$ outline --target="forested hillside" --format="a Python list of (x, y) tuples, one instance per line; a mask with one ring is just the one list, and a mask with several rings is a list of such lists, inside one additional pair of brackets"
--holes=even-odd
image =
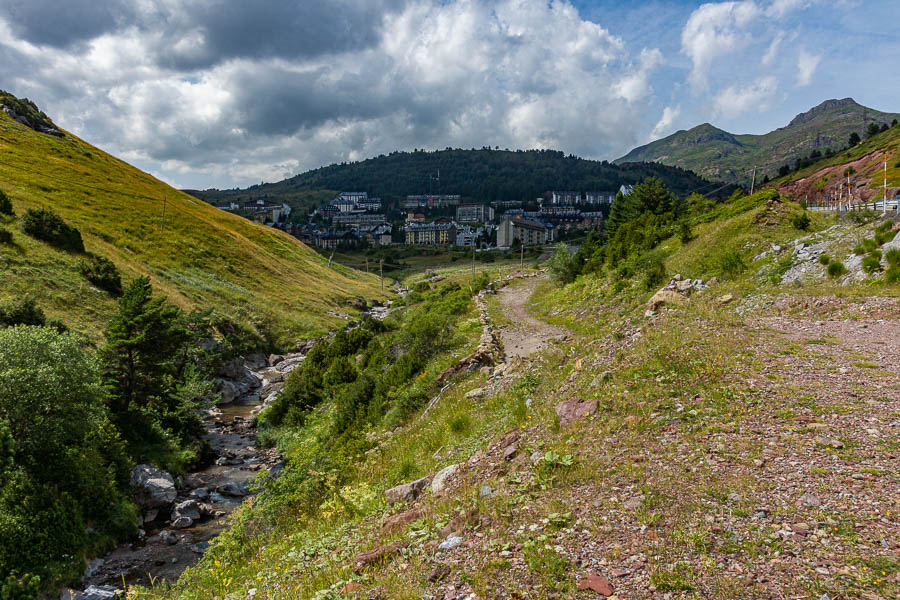
[(721, 188), (684, 169), (657, 164), (636, 164), (614, 165), (604, 161), (588, 160), (550, 150), (509, 151), (484, 148), (480, 150), (448, 149), (440, 151), (395, 152), (358, 162), (336, 164), (316, 169), (276, 183), (256, 185), (243, 190), (187, 190), (190, 194), (210, 202), (266, 196), (287, 201), (307, 199), (311, 201), (322, 200), (308, 195), (311, 190), (359, 190), (387, 200), (403, 198), (407, 195), (433, 193), (456, 194), (482, 201), (511, 200), (532, 200), (550, 190), (599, 191), (614, 191), (624, 184), (633, 184), (651, 176), (657, 176), (678, 195), (688, 195), (694, 191), (710, 192), (727, 197), (733, 188)]

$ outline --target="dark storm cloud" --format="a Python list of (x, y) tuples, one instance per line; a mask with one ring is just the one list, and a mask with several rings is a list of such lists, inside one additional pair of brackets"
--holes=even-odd
[(228, 0), (219, 0), (186, 8), (189, 23), (202, 24), (205, 41), (204, 46), (209, 63), (231, 58), (309, 58), (323, 55), (371, 48), (380, 41), (382, 20), (385, 14), (402, 8), (406, 1), (398, 0), (350, 0), (310, 1), (256, 0), (252, 2), (236, 2)]
[(9, 23), (15, 33), (23, 39), (37, 45), (47, 45), (60, 48), (86, 41), (115, 29), (120, 26), (132, 21), (136, 16), (131, 2), (112, 0), (4, 0), (0, 5), (0, 16)]

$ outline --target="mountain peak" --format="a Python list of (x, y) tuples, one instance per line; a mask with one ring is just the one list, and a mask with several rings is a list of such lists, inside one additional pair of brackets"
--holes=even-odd
[(843, 99), (832, 99), (826, 100), (809, 110), (794, 117), (787, 127), (790, 127), (804, 124), (816, 119), (820, 116), (830, 113), (837, 112), (848, 112), (842, 109), (861, 107), (854, 99), (848, 97)]

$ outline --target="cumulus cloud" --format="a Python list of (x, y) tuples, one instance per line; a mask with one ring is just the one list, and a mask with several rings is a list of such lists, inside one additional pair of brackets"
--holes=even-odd
[(654, 127), (649, 137), (649, 142), (663, 137), (669, 133), (675, 120), (680, 116), (681, 111), (679, 106), (674, 107), (666, 106), (661, 117)]
[(775, 76), (767, 76), (758, 79), (747, 86), (730, 86), (718, 94), (714, 99), (714, 109), (716, 113), (727, 118), (732, 118), (749, 111), (763, 112), (768, 109), (775, 98), (778, 86)]
[(804, 86), (809, 85), (818, 66), (822, 58), (822, 55), (815, 55), (810, 53), (804, 49), (801, 49), (797, 61), (797, 86)]
[(662, 63), (661, 51), (648, 47), (635, 54), (611, 31), (582, 17), (570, 2), (537, 0), (390, 0), (287, 3), (276, 0), (254, 2), (149, 0), (133, 3), (74, 0), (72, 25), (49, 27), (38, 18), (50, 0), (6, 4), (0, 15), (0, 57), (0, 76), (14, 92), (36, 98), (61, 125), (117, 154), (181, 181), (207, 177), (218, 185), (280, 179), (292, 173), (336, 161), (353, 160), (397, 149), (455, 146), (554, 147), (590, 157), (625, 153), (642, 135), (642, 113), (652, 99), (651, 79)]
[(708, 3), (701, 6), (692, 13), (682, 31), (682, 51), (691, 59), (693, 67), (690, 76), (691, 83), (699, 89), (707, 86), (709, 69), (715, 61), (750, 43), (753, 39), (746, 28), (762, 14), (760, 7), (751, 0), (744, 0), (739, 2)]

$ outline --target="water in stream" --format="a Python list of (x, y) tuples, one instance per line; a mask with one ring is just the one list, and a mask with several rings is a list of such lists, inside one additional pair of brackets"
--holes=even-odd
[[(165, 580), (173, 583), (185, 569), (199, 560), (207, 544), (225, 528), (228, 514), (234, 510), (244, 498), (220, 494), (215, 491), (230, 483), (241, 487), (261, 469), (272, 465), (278, 458), (273, 451), (254, 448), (255, 432), (251, 422), (254, 412), (260, 405), (258, 395), (252, 394), (240, 401), (212, 409), (206, 419), (206, 437), (221, 461), (235, 464), (215, 464), (183, 478), (176, 502), (191, 498), (208, 505), (215, 514), (196, 521), (192, 526), (182, 529), (171, 529), (164, 514), (145, 526), (145, 536), (140, 540), (120, 545), (100, 561), (94, 561), (82, 584), (83, 589), (91, 585), (106, 585), (121, 588), (123, 583), (144, 585)], [(201, 499), (191, 495), (192, 488), (206, 488), (210, 492), (208, 498)], [(178, 542), (171, 544), (164, 541), (168, 534), (159, 535), (165, 530), (175, 535)]]

